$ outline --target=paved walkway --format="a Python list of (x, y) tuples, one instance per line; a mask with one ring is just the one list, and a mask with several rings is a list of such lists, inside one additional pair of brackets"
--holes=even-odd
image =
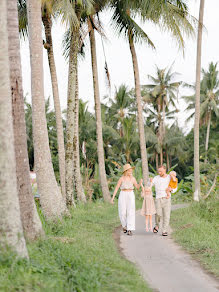
[[(136, 264), (139, 268), (144, 278), (151, 287), (153, 291), (166, 292), (219, 292), (219, 282), (213, 277), (209, 275), (201, 268), (199, 263), (192, 259), (191, 256), (184, 251), (172, 240), (170, 236), (166, 237), (162, 237), (160, 231), (157, 235), (150, 232), (145, 232), (145, 219), (140, 215), (140, 211), (137, 211), (136, 216), (136, 230), (132, 237), (125, 235), (121, 232), (120, 235), (120, 246), (125, 257)], [(172, 209), (178, 208), (180, 206), (173, 206)]]

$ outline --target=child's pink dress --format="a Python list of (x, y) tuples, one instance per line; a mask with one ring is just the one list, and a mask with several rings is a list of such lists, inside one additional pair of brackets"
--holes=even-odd
[(146, 191), (142, 192), (142, 197), (144, 197), (143, 204), (142, 203), (141, 215), (144, 216), (148, 215), (152, 215), (156, 214), (156, 211), (154, 201), (152, 194), (152, 191), (150, 187), (150, 191), (144, 192)]

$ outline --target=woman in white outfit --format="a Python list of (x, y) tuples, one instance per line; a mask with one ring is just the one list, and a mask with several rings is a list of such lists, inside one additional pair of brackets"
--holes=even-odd
[(138, 190), (140, 186), (141, 181), (138, 185), (135, 178), (132, 176), (133, 168), (130, 164), (126, 164), (123, 168), (123, 175), (119, 180), (114, 191), (111, 201), (112, 205), (114, 203), (114, 199), (119, 188), (121, 189), (118, 202), (118, 207), (120, 220), (123, 228), (123, 232), (128, 234), (126, 235), (132, 235), (132, 230), (135, 230), (135, 203), (134, 188), (135, 186)]

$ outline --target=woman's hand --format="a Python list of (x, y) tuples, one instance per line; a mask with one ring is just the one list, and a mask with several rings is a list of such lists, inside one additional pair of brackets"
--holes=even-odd
[(114, 199), (112, 198), (110, 202), (113, 206), (114, 203)]

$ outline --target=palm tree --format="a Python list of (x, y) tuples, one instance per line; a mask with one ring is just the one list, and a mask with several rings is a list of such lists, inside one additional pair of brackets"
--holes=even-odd
[(1, 187), (0, 190), (0, 224), (1, 228), (0, 245), (6, 247), (8, 246), (20, 256), (28, 258), (28, 253), (25, 240), (23, 234), (22, 221), (21, 223), (20, 211), (17, 188), (14, 144), (13, 129), (12, 104), (10, 86), (10, 78), (8, 48), (7, 6), (7, 1), (5, 0), (0, 1), (0, 17), (1, 21), (0, 32), (1, 43), (0, 50), (0, 167), (1, 171), (0, 182)]
[(41, 17), (41, 5), (40, 1), (30, 0), (27, 3), (29, 36), (30, 48), (31, 72), (32, 98), (32, 111), (33, 127), (34, 149), (35, 169), (37, 177), (37, 184), (39, 189), (41, 205), (44, 213), (47, 218), (53, 218), (57, 216), (61, 216), (67, 209), (60, 190), (57, 184), (55, 177), (51, 159), (45, 113), (44, 87), (43, 82), (43, 75), (42, 40)]
[(200, 110), (200, 87), (201, 65), (201, 61), (202, 39), (203, 20), (204, 12), (204, 4), (205, 0), (200, 0), (199, 20), (198, 31), (197, 49), (196, 70), (196, 90), (195, 109), (195, 113), (194, 134), (194, 175), (195, 189), (193, 197), (194, 201), (199, 201), (201, 195), (200, 190), (200, 177), (199, 156), (199, 132)]
[(214, 65), (212, 61), (209, 65), (209, 67), (208, 71), (202, 70), (203, 76), (203, 80), (201, 84), (201, 101), (204, 94), (205, 98), (205, 99), (201, 104), (200, 114), (201, 120), (204, 120), (207, 125), (206, 141), (205, 146), (206, 155), (205, 158), (205, 164), (207, 161), (207, 154), (209, 141), (210, 131), (210, 127), (212, 118), (212, 114), (216, 116), (216, 120), (217, 119), (219, 114), (218, 110), (219, 100), (219, 78), (217, 68), (217, 63), (215, 64)]
[(140, 40), (145, 41), (150, 47), (154, 48), (154, 45), (148, 36), (133, 19), (131, 15), (139, 15), (144, 21), (149, 20), (156, 24), (160, 24), (164, 28), (171, 32), (181, 47), (184, 47), (184, 41), (182, 35), (183, 29), (189, 35), (193, 30), (192, 26), (188, 19), (187, 7), (183, 1), (168, 1), (161, 2), (156, 0), (152, 1), (148, 0), (143, 1), (139, 0), (131, 1), (128, 0), (124, 1), (113, 0), (111, 5), (114, 9), (113, 21), (116, 28), (121, 35), (122, 31), (128, 39), (133, 63), (133, 67), (135, 83), (135, 93), (137, 102), (138, 114), (138, 127), (140, 139), (140, 143), (142, 164), (144, 182), (147, 183), (148, 173), (148, 165), (144, 129), (144, 123), (143, 118), (141, 98), (140, 81), (138, 65), (134, 42)]
[[(170, 106), (177, 110), (177, 107), (175, 101), (177, 99), (178, 89), (181, 83), (182, 82), (177, 82), (172, 80), (179, 74), (172, 71), (172, 65), (166, 73), (166, 69), (159, 69), (156, 65), (156, 78), (148, 74), (149, 80), (153, 81), (153, 84), (143, 85), (142, 88), (145, 89), (150, 89), (151, 91), (145, 95), (146, 100), (145, 101), (150, 102), (155, 105), (157, 109), (158, 115), (159, 126), (157, 134), (158, 134), (159, 140), (161, 147), (160, 159), (160, 163), (163, 164), (163, 155), (162, 148), (163, 142), (165, 138), (165, 126), (166, 108), (168, 112), (169, 105)], [(144, 96), (143, 99), (144, 100)]]
[(104, 155), (103, 142), (102, 127), (101, 112), (101, 108), (99, 92), (99, 88), (98, 75), (97, 66), (96, 45), (94, 29), (94, 24), (93, 16), (90, 16), (88, 21), (89, 29), (90, 46), (91, 50), (92, 69), (93, 75), (93, 84), (94, 90), (95, 108), (96, 119), (97, 139), (97, 149), (98, 155), (99, 171), (101, 188), (103, 193), (104, 200), (106, 201), (110, 201), (110, 195), (108, 187), (108, 182), (107, 184), (105, 165)]
[[(58, 144), (58, 149), (59, 169), (60, 179), (62, 194), (65, 198), (65, 155), (64, 140), (63, 129), (62, 116), (60, 102), (58, 84), (57, 79), (56, 68), (53, 49), (52, 30), (52, 17), (55, 13), (54, 8), (55, 8), (55, 4), (54, 0), (51, 1), (45, 0), (42, 3), (42, 20), (44, 27), (46, 39), (46, 42), (44, 42), (44, 47), (47, 51), (51, 80), (53, 95), (54, 104), (56, 119), (57, 138)], [(20, 31), (25, 38), (28, 35), (27, 28), (28, 25), (27, 16), (26, 0), (18, 0), (19, 22), (19, 27)]]
[[(213, 119), (217, 120), (218, 116), (219, 94), (219, 81), (217, 67), (217, 62), (215, 65), (211, 62), (209, 66), (208, 72), (202, 69), (203, 77), (201, 81), (200, 88), (200, 125), (206, 124), (207, 126), (206, 138), (205, 147), (205, 164), (207, 161), (207, 154), (209, 141), (210, 131), (210, 127)], [(183, 97), (188, 104), (186, 111), (192, 111), (187, 120), (188, 121), (194, 118), (195, 112), (195, 95), (190, 96), (185, 96)], [(195, 90), (195, 86), (186, 84), (184, 85)]]
[(54, 105), (56, 117), (57, 140), (58, 144), (59, 169), (60, 177), (61, 188), (63, 197), (65, 198), (65, 156), (64, 137), (63, 132), (62, 115), (60, 103), (58, 84), (56, 70), (53, 48), (52, 31), (52, 22), (51, 11), (52, 7), (49, 9), (48, 5), (53, 6), (53, 3), (46, 1), (42, 7), (42, 19), (45, 29), (46, 43), (44, 43), (44, 46), (47, 50), (48, 59), (50, 71), (52, 88), (53, 94)]
[(118, 126), (119, 128), (120, 137), (123, 137), (124, 133), (123, 128), (123, 122), (125, 118), (129, 113), (130, 109), (128, 108), (131, 106), (132, 100), (130, 92), (129, 93), (128, 88), (125, 84), (121, 84), (117, 90), (116, 88), (115, 97), (114, 99), (109, 98), (109, 103), (110, 101), (109, 113), (115, 120), (115, 126)]
[[(161, 123), (162, 118), (157, 103), (153, 103), (154, 101), (153, 95), (151, 101), (152, 104), (150, 106), (148, 98), (147, 100), (147, 124), (150, 125), (150, 128), (146, 127), (146, 135), (148, 141), (151, 142), (156, 145), (155, 149), (156, 157), (156, 166), (158, 166), (158, 162), (159, 160), (157, 156), (160, 155), (160, 164), (163, 164), (164, 160), (164, 157), (163, 152), (165, 149), (164, 145), (165, 137), (166, 136), (161, 136), (163, 132), (160, 128), (162, 124)], [(170, 121), (174, 119), (175, 118), (175, 114), (178, 110), (172, 110), (170, 111), (168, 107), (165, 107), (165, 118), (169, 120)], [(151, 127), (152, 125), (153, 133), (151, 133), (151, 132)], [(154, 139), (153, 135), (156, 135), (156, 139)], [(166, 163), (168, 159), (166, 156)], [(148, 134), (147, 132), (148, 130), (149, 132)]]
[[(68, 205), (75, 205), (74, 200), (74, 188), (76, 192), (80, 190), (80, 193), (76, 193), (76, 196), (80, 199), (81, 197), (85, 201), (85, 196), (82, 188), (81, 179), (77, 180), (78, 184), (74, 187), (73, 180), (74, 172), (78, 174), (78, 173), (73, 164), (74, 154), (74, 150), (79, 149), (79, 147), (74, 143), (79, 143), (79, 140), (74, 138), (74, 132), (77, 133), (77, 130), (75, 131), (74, 127), (78, 128), (78, 123), (75, 124), (75, 121), (78, 121), (78, 117), (74, 116), (78, 113), (78, 100), (77, 96), (78, 92), (77, 85), (77, 76), (78, 58), (78, 54), (80, 47), (80, 21), (83, 10), (91, 11), (90, 10), (92, 6), (90, 0), (82, 1), (76, 0), (71, 2), (69, 1), (60, 1), (58, 4), (58, 9), (59, 9), (63, 19), (68, 24), (70, 25), (70, 37), (69, 60), (68, 90), (67, 113), (66, 143), (66, 199)], [(79, 152), (77, 155), (79, 156)]]
[(139, 138), (137, 133), (136, 130), (137, 125), (136, 124), (136, 117), (134, 116), (130, 117), (128, 117), (124, 118), (123, 123), (123, 128), (124, 134), (122, 138), (121, 139), (121, 143), (123, 147), (127, 162), (132, 162), (132, 159), (131, 154), (138, 148)]
[(10, 78), (12, 101), (13, 124), (14, 132), (14, 139), (16, 163), (17, 184), (21, 213), (21, 217), (25, 236), (29, 239), (34, 239), (43, 233), (42, 225), (37, 212), (31, 188), (30, 179), (30, 174), (27, 150), (26, 131), (24, 107), (23, 91), (22, 86), (21, 61), (20, 60), (20, 46), (19, 37), (18, 18), (17, 3), (13, 0), (8, 0), (7, 4), (8, 14), (8, 42), (10, 66)]

